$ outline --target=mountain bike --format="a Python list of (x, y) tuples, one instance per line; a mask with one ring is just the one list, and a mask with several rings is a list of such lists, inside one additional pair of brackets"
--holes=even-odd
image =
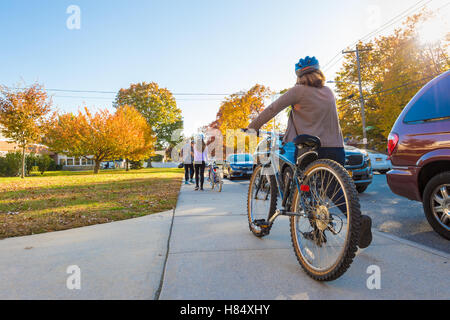
[(209, 171), (208, 175), (208, 179), (211, 186), (212, 190), (216, 190), (221, 193), (223, 185), (222, 176), (220, 170), (221, 169), (217, 166), (216, 162), (211, 162), (208, 166)]
[[(351, 265), (356, 253), (360, 230), (361, 218), (360, 205), (355, 185), (345, 168), (335, 161), (319, 158), (318, 153), (321, 143), (318, 137), (304, 135), (298, 136), (293, 143), (283, 144), (281, 135), (269, 132), (258, 131), (258, 136), (265, 135), (256, 152), (254, 173), (251, 178), (248, 193), (248, 220), (250, 231), (256, 236), (261, 238), (268, 235), (276, 219), (280, 216), (287, 216), (290, 220), (290, 231), (292, 243), (298, 262), (308, 275), (317, 281), (332, 281), (343, 275)], [(281, 200), (281, 207), (277, 207), (278, 198)]]

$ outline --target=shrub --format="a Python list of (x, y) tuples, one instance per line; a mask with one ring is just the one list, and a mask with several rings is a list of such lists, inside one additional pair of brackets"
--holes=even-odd
[(162, 162), (164, 160), (164, 156), (162, 155), (157, 155), (150, 158), (151, 163), (152, 162)]
[[(7, 153), (5, 157), (0, 157), (0, 176), (7, 177), (12, 177), (19, 176), (21, 172), (22, 166), (22, 153), (19, 151), (15, 152), (11, 152)], [(47, 171), (50, 166), (52, 159), (48, 155), (36, 156), (34, 153), (26, 155), (25, 161), (26, 171), (25, 173), (28, 177), (32, 171), (36, 171), (39, 170), (43, 175), (43, 172)]]
[(142, 160), (140, 161), (130, 161), (130, 167), (132, 170), (136, 170), (141, 169), (144, 167), (144, 161)]
[(51, 159), (51, 161), (49, 167), (47, 171), (61, 171), (63, 169), (63, 165), (60, 165), (55, 162), (55, 160)]
[(32, 171), (33, 167), (38, 165), (38, 157), (33, 153), (26, 155), (25, 163), (26, 163), (25, 173), (28, 177)]
[(5, 157), (1, 157), (0, 160), (0, 175), (6, 177), (14, 177), (19, 175), (21, 171), (22, 160), (22, 156), (20, 152), (8, 152)]
[(44, 173), (44, 172), (48, 171), (53, 160), (54, 163), (54, 161), (50, 156), (45, 154), (46, 155), (41, 155), (37, 157), (37, 165), (42, 176)]

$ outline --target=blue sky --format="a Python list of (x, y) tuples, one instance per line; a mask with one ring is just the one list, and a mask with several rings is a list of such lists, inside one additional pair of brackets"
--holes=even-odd
[[(293, 66), (301, 56), (316, 55), (323, 65), (347, 46), (415, 4), (418, 0), (387, 1), (383, 0), (310, 1), (292, 0), (229, 0), (225, 1), (125, 0), (94, 1), (58, 0), (1, 0), (0, 5), (0, 29), (2, 33), (0, 84), (14, 86), (19, 83), (29, 85), (37, 80), (48, 88), (80, 90), (109, 91), (115, 92), (131, 83), (154, 81), (176, 93), (231, 93), (248, 89), (257, 83), (279, 90), (292, 86), (295, 80)], [(214, 120), (222, 97), (218, 96), (176, 96), (178, 104), (183, 112), (187, 134), (193, 133), (197, 128)], [(90, 109), (110, 107), (115, 94), (53, 92), (55, 106), (64, 111), (75, 111), (85, 103)], [(81, 8), (81, 30), (70, 30), (65, 26), (69, 15), (65, 11), (70, 4)], [(428, 7), (439, 7), (449, 1), (433, 0)], [(333, 68), (326, 70), (326, 74), (330, 79), (341, 63), (337, 63)]]

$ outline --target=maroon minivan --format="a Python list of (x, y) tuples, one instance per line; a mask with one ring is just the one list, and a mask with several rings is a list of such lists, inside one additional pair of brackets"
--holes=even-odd
[(423, 202), (424, 210), (428, 221), (436, 232), (445, 238), (450, 240), (450, 70), (430, 82), (420, 90), (404, 109), (397, 120), (389, 136), (388, 149), (393, 168), (387, 175), (388, 184), (394, 193), (412, 200)]

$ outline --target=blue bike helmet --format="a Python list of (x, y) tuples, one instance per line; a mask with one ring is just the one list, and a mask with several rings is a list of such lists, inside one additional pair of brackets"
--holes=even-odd
[(298, 63), (295, 66), (295, 70), (298, 77), (300, 77), (304, 75), (315, 71), (320, 69), (319, 61), (314, 57), (310, 57), (308, 56), (303, 59), (300, 59)]

